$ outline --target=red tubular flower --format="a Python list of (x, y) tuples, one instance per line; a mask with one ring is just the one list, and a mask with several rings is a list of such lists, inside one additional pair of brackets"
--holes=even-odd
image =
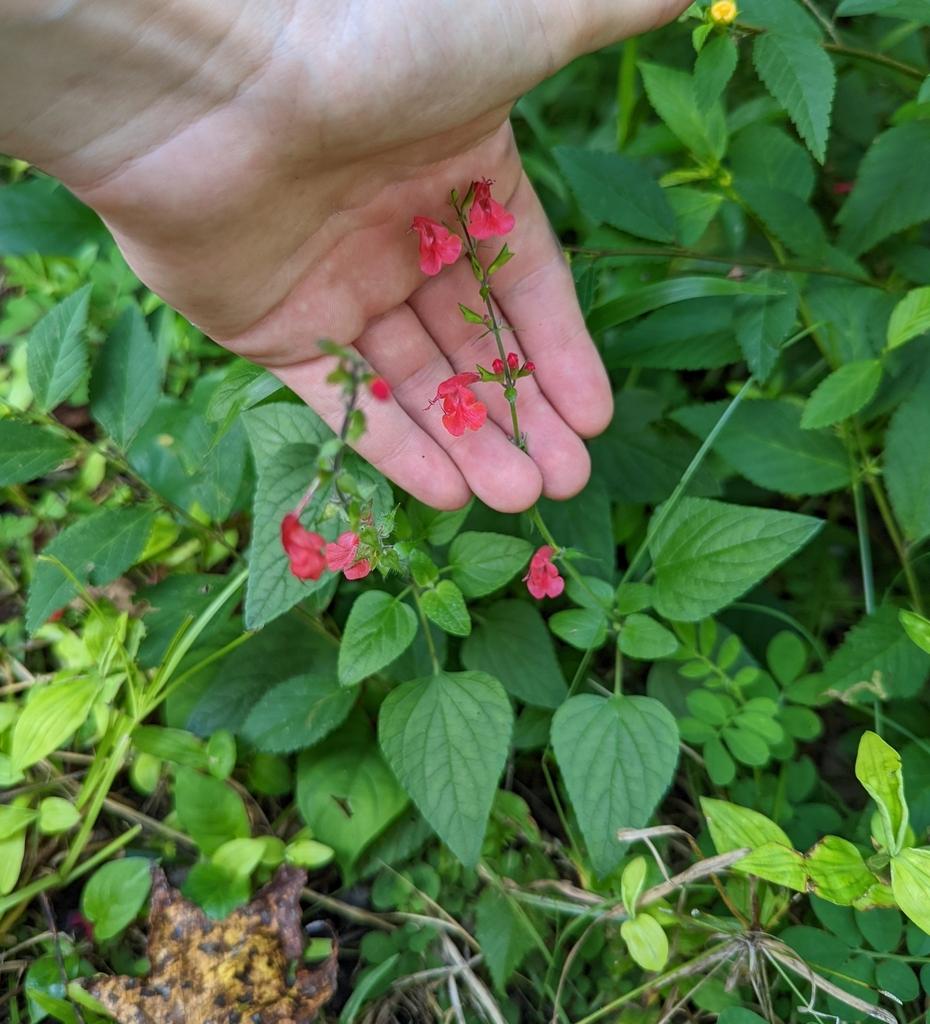
[(370, 382), (369, 387), (371, 393), (374, 398), (380, 401), (386, 401), (390, 398), (391, 392), (390, 388), (386, 380), (381, 377), (376, 377)]
[(367, 559), (358, 559), (357, 554), (359, 543), (359, 536), (350, 530), (341, 534), (336, 541), (325, 545), (325, 557), (327, 568), (334, 572), (343, 571), (346, 578), (351, 580), (364, 578), (371, 572), (371, 566)]
[(528, 573), (523, 579), (529, 591), (534, 598), (539, 599), (546, 597), (556, 598), (564, 591), (564, 580), (560, 575), (557, 568), (552, 562), (553, 549), (549, 546), (542, 546), (536, 551), (531, 560)]
[(443, 265), (452, 265), (458, 258), (462, 249), (461, 239), (449, 231), (443, 224), (426, 217), (414, 216), (411, 228), (419, 234), (419, 258), (421, 270), (430, 277), (439, 273)]
[(466, 430), (476, 431), (483, 425), (487, 417), (487, 408), (475, 395), (468, 385), (475, 383), (480, 379), (478, 373), (466, 372), (454, 376), (441, 383), (431, 404), (441, 400), (444, 414), (442, 418), (443, 427), (451, 434), (457, 437), (462, 436)]
[(504, 373), (504, 364), (502, 360), (498, 358), (495, 358), (492, 363), (491, 369), (494, 374), (501, 375)]
[(289, 558), (291, 571), (300, 580), (318, 580), (326, 567), (326, 561), (323, 554), (324, 539), (320, 534), (306, 530), (300, 523), (296, 513), (289, 513), (283, 519), (281, 525), (281, 537), (282, 545)]
[(493, 182), (487, 178), (472, 183), (474, 196), (469, 213), (468, 231), (473, 238), (481, 240), (509, 233), (514, 228), (515, 218), (504, 206), (491, 197), (490, 189)]
[(519, 367), (519, 359), (516, 353), (511, 352), (507, 354), (507, 363), (511, 371), (516, 371)]

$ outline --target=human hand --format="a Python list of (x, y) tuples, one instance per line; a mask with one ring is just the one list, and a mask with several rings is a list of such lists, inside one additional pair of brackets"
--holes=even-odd
[[(506, 116), (519, 94), (579, 54), (668, 19), (687, 6), (685, 0), (512, 0), (504, 5), (464, 5), (450, 0), (358, 0), (324, 12), (309, 0), (244, 4), (228, 31), (211, 23), (202, 54), (194, 53), (206, 86), (194, 80), (159, 89), (124, 68), (127, 93), (98, 115), (99, 131), (84, 126), (81, 146), (29, 143), (42, 160), (104, 217), (130, 263), (143, 281), (222, 345), (270, 369), (333, 426), (342, 416), (341, 395), (324, 381), (334, 361), (316, 349), (321, 337), (354, 345), (393, 389), (389, 402), (368, 401), (360, 453), (410, 493), (437, 508), (458, 507), (473, 493), (493, 508), (511, 512), (530, 507), (539, 495), (567, 498), (585, 486), (590, 464), (582, 439), (604, 430), (613, 411), (608, 379), (582, 321), (568, 266), (522, 168)], [(509, 409), (498, 389), (488, 389), (487, 427), (455, 439), (426, 406), (440, 381), (493, 355), (479, 328), (462, 322), (457, 303), (481, 307), (474, 278), (464, 261), (427, 280), (418, 267), (416, 237), (406, 232), (415, 213), (442, 220), (450, 191), (484, 176), (495, 180), (495, 194), (517, 218), (507, 242), (518, 257), (495, 275), (494, 299), (514, 331), (512, 348), (538, 367), (520, 386), (520, 417), (529, 455), (510, 443)], [(165, 6), (181, 26), (213, 18), (206, 0), (186, 0)], [(156, 18), (155, 40), (144, 18), (134, 39), (147, 69), (168, 28)], [(126, 13), (117, 6), (110, 15), (117, 36)]]

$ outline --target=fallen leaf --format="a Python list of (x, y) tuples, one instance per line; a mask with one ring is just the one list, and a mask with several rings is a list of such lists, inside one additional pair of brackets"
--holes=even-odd
[(149, 917), (148, 955), (151, 967), (147, 978), (119, 976), (99, 977), (88, 982), (86, 988), (120, 1024), (308, 1024), (333, 995), (336, 976), (336, 948), (318, 968), (298, 967), (292, 983), (288, 982), (288, 963), (301, 957), (304, 949), (299, 900), (307, 873), (291, 866), (283, 866), (253, 900), (221, 921), (214, 921), (169, 884), (161, 868), (154, 867)]

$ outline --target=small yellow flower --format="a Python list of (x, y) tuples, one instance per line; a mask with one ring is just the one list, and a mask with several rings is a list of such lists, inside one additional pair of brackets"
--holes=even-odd
[(738, 14), (738, 10), (736, 4), (733, 0), (717, 0), (710, 6), (710, 15), (711, 21), (718, 25), (727, 26), (731, 24), (735, 21)]

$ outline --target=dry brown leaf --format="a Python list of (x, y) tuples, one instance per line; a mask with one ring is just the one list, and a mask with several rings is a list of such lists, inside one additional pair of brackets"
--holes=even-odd
[(293, 983), (288, 982), (288, 962), (302, 957), (304, 941), (301, 929), (299, 898), (307, 873), (284, 865), (254, 899), (221, 921), (214, 921), (169, 884), (161, 868), (154, 868), (149, 918), (148, 954), (151, 967), (147, 977), (101, 976), (87, 983), (88, 990), (120, 1024), (308, 1024), (333, 995), (336, 976), (336, 950), (317, 968), (298, 967)]

